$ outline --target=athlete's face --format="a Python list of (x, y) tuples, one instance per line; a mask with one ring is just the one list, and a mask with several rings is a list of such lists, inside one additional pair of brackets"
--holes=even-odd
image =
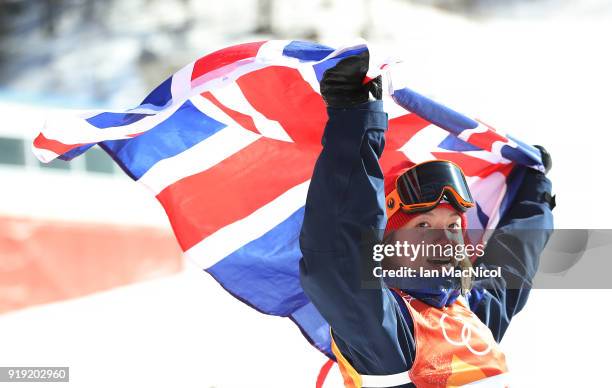
[(388, 268), (403, 266), (417, 269), (422, 268), (426, 270), (437, 269), (444, 266), (454, 266), (458, 263), (451, 257), (444, 256), (440, 253), (441, 249), (435, 247), (446, 247), (450, 244), (454, 245), (463, 244), (462, 219), (458, 212), (447, 207), (436, 207), (430, 211), (418, 214), (392, 235), (394, 240), (387, 243), (407, 243), (416, 246), (427, 247), (427, 249), (422, 249), (410, 259), (394, 257), (383, 260), (383, 267)]

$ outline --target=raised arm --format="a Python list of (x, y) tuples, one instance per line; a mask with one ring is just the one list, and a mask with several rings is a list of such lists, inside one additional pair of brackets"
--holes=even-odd
[[(384, 230), (385, 221), (383, 175), (378, 162), (384, 147), (384, 137), (387, 126), (387, 116), (383, 111), (382, 101), (367, 102), (368, 93), (366, 88), (365, 102), (350, 105), (351, 99), (345, 96), (347, 78), (355, 78), (355, 90), (362, 87), (360, 82), (367, 70), (367, 58), (354, 56), (336, 65), (336, 73), (328, 71), (322, 83), (322, 93), (328, 104), (328, 120), (322, 141), (323, 149), (316, 163), (308, 194), (300, 242), (303, 257), (300, 263), (301, 283), (306, 293), (323, 316), (331, 325), (334, 338), (343, 355), (360, 374), (389, 374), (402, 372), (408, 369), (404, 354), (408, 333), (397, 303), (389, 290), (383, 287), (376, 289), (364, 289), (361, 285), (361, 252), (374, 242), (364, 240), (364, 232)], [(334, 87), (338, 87), (340, 95), (334, 95)]]
[(553, 230), (553, 216), (551, 211), (554, 206), (551, 200), (551, 182), (543, 173), (530, 169), (525, 169), (524, 179), (512, 206), (503, 217), (488, 243), (483, 256), (474, 264), (492, 267), (501, 267), (502, 278), (486, 282), (481, 286), (476, 286), (469, 294), (470, 307), (483, 322), (489, 327), (497, 342), (501, 340), (507, 329), (511, 320), (525, 305), (532, 287), (532, 280), (538, 268), (540, 256)]

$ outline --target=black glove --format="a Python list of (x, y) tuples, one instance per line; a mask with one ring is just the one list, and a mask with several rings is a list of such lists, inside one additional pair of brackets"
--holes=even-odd
[(364, 85), (363, 80), (368, 70), (369, 62), (369, 51), (364, 52), (345, 58), (340, 61), (333, 67), (326, 70), (323, 75), (320, 85), (320, 91), (327, 105), (334, 108), (346, 107), (367, 102), (369, 99), (369, 92), (377, 100), (382, 99), (382, 81), (380, 75)]
[(550, 155), (546, 149), (542, 146), (538, 145), (534, 145), (534, 147), (538, 149), (540, 151), (541, 155), (542, 163), (545, 169), (545, 175), (549, 172), (552, 167), (552, 160)]
[[(546, 149), (542, 146), (538, 145), (533, 146), (540, 151), (541, 155), (542, 163), (545, 169), (544, 175), (548, 173), (552, 167), (552, 159), (550, 155)], [(556, 206), (556, 195), (553, 195), (549, 192), (544, 192), (540, 200), (543, 202), (548, 203), (550, 209), (553, 210)], [(528, 169), (531, 171), (536, 171), (534, 170)]]

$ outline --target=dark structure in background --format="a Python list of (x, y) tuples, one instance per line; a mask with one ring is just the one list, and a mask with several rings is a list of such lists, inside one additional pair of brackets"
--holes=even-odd
[(452, 12), (456, 12), (471, 15), (486, 15), (487, 13), (514, 6), (518, 4), (544, 4), (548, 3), (553, 4), (560, 5), (566, 1), (564, 0), (407, 0), (413, 3), (418, 4), (431, 6)]
[[(287, 16), (293, 12), (291, 5), (302, 0), (233, 0), (221, 5), (201, 0), (0, 0), (0, 92), (7, 89), (34, 95), (67, 96), (76, 101), (92, 101), (105, 105), (123, 106), (140, 102), (132, 99), (140, 98), (162, 81), (161, 77), (172, 73), (201, 54), (225, 45), (246, 40), (263, 39), (289, 39), (320, 40), (320, 27), (316, 22), (317, 10), (311, 10), (312, 15), (292, 15), (302, 24), (287, 23)], [(485, 17), (490, 14), (507, 15), (516, 5), (542, 5), (541, 9), (551, 9), (550, 3), (558, 8), (570, 0), (392, 0), (423, 6), (429, 6), (470, 17)], [(372, 39), (376, 21), (372, 19), (373, 12), (367, 12), (356, 32), (367, 39)], [(322, 0), (312, 4), (313, 8), (319, 7), (321, 15), (336, 5), (347, 6), (334, 0)], [(367, 10), (385, 6), (392, 1), (354, 0)], [(159, 13), (160, 5), (176, 14), (166, 20)], [(117, 102), (117, 90), (129, 90), (134, 95), (121, 97)], [(158, 13), (152, 12), (157, 7)]]

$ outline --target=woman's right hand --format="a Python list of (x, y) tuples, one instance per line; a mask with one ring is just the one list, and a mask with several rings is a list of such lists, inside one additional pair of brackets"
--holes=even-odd
[(348, 107), (367, 102), (371, 92), (374, 99), (379, 100), (382, 98), (382, 85), (381, 76), (377, 77), (365, 84), (363, 82), (366, 76), (369, 65), (369, 52), (365, 51), (361, 53), (344, 58), (335, 65), (324, 72), (320, 85), (321, 94), (327, 105), (333, 108), (341, 108)]

